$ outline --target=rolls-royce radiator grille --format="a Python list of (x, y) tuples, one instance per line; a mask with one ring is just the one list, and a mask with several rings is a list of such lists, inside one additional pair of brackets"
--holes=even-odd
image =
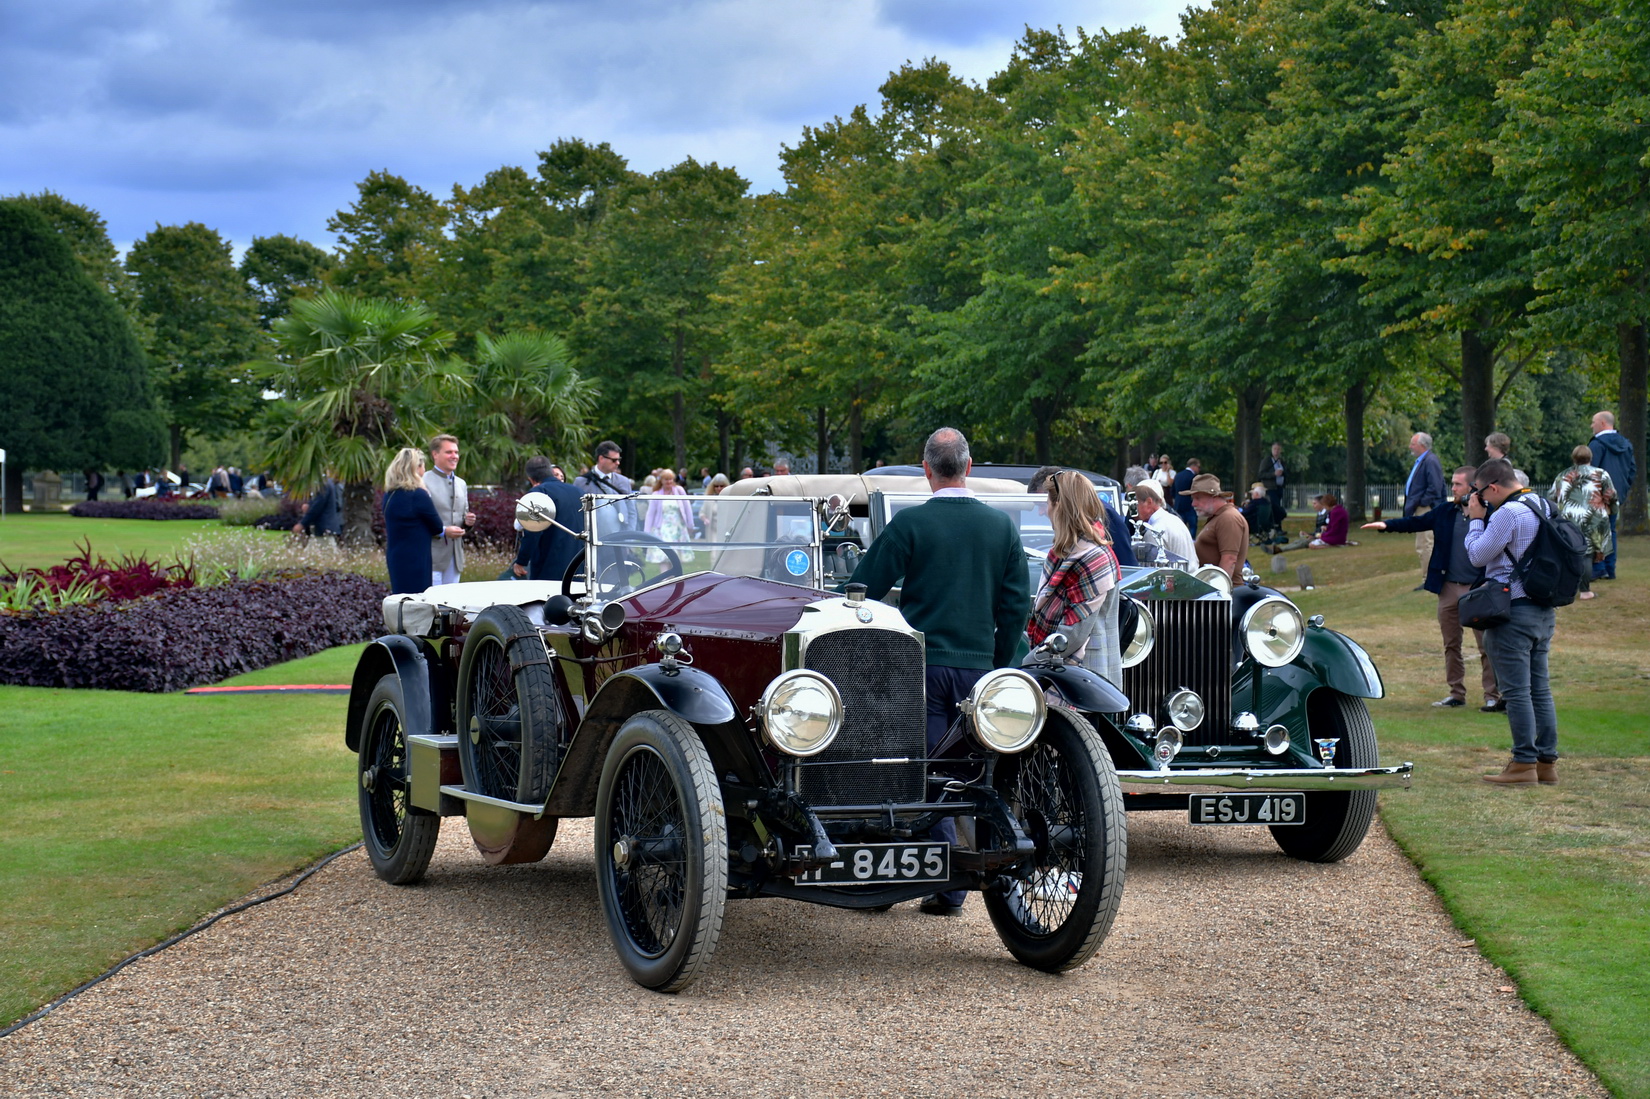
[(920, 801), (925, 796), (925, 767), (922, 763), (898, 764), (841, 763), (879, 758), (907, 758), (919, 760), (925, 756), (924, 652), (919, 641), (907, 635), (880, 629), (851, 629), (827, 633), (812, 640), (804, 655), (804, 665), (827, 676), (837, 687), (845, 706), (843, 727), (829, 748), (801, 768), (800, 793), (818, 805)]
[(1136, 712), (1147, 712), (1160, 726), (1169, 722), (1164, 703), (1171, 692), (1184, 686), (1197, 692), (1206, 706), (1204, 722), (1185, 736), (1185, 745), (1231, 744), (1229, 729), (1231, 718), (1230, 678), (1232, 645), (1231, 601), (1223, 599), (1197, 600), (1154, 600), (1146, 603), (1157, 624), (1156, 645), (1145, 661), (1124, 671), (1124, 688)]

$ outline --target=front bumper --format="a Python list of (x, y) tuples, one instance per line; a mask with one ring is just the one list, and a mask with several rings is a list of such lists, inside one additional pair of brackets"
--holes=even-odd
[(1118, 771), (1118, 779), (1124, 787), (1211, 787), (1223, 789), (1271, 791), (1301, 790), (1306, 791), (1407, 788), (1411, 785), (1413, 763), (1405, 762), (1392, 767), (1271, 769), (1232, 767), (1226, 768), (1171, 768), (1167, 770)]

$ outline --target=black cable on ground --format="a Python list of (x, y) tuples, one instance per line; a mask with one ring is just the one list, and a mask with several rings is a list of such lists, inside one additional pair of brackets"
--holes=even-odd
[(131, 955), (98, 976), (78, 986), (13, 1024), (0, 1030), (0, 1038), (6, 1037), (45, 1016), (59, 1007), (113, 976), (132, 963), (156, 954), (210, 927), (225, 917), (290, 894), (301, 884), (335, 859), (361, 848), (364, 843), (358, 842), (329, 855), (298, 875), (289, 886), (276, 892), (230, 907), (151, 947)]

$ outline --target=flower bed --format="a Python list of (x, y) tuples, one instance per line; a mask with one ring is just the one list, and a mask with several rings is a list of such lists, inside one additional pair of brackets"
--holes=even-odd
[(164, 692), (212, 682), (335, 646), (368, 640), (382, 629), (381, 604), (387, 586), (350, 572), (312, 572), (233, 581), (218, 586), (169, 589), (147, 598), (73, 606), (49, 613), (0, 614), (0, 682), (36, 686)]
[(68, 513), (76, 517), (163, 520), (210, 520), (219, 518), (219, 510), (210, 504), (200, 503), (183, 503), (151, 497), (131, 500), (88, 501), (75, 504)]

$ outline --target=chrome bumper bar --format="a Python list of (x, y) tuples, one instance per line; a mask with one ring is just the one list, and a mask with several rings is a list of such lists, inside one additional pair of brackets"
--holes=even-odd
[(1341, 790), (1410, 787), (1414, 763), (1406, 762), (1396, 766), (1371, 768), (1320, 768), (1298, 769), (1214, 768), (1119, 771), (1118, 778), (1124, 787), (1153, 786), (1201, 786), (1240, 790)]

